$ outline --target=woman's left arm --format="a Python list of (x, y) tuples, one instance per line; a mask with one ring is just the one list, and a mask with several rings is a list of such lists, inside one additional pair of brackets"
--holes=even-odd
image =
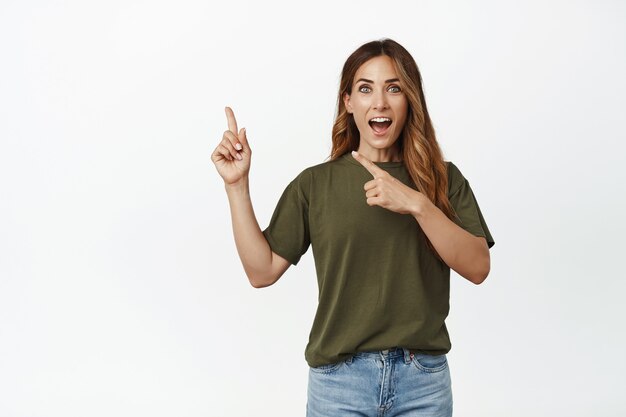
[(364, 166), (372, 175), (373, 179), (365, 183), (364, 187), (367, 204), (371, 206), (376, 205), (398, 213), (413, 215), (439, 255), (446, 264), (460, 275), (475, 284), (480, 284), (485, 280), (490, 270), (490, 254), (486, 239), (472, 234), (452, 221), (422, 193), (407, 186), (398, 180), (363, 156), (353, 151), (354, 158)]
[(419, 194), (415, 196), (415, 202), (412, 206), (411, 213), (418, 223), (443, 261), (460, 275), (477, 285), (485, 280), (490, 270), (490, 255), (487, 242), (485, 237), (475, 236), (458, 225), (448, 218), (443, 212), (421, 193), (414, 191)]

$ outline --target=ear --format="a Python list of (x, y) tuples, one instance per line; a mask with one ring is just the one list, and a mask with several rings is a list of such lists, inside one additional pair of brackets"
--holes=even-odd
[(347, 93), (345, 93), (343, 97), (344, 104), (347, 110), (347, 112), (351, 114), (352, 112), (352, 108), (350, 102), (350, 95)]

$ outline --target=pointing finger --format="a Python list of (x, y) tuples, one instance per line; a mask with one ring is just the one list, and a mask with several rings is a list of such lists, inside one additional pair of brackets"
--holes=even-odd
[(237, 135), (238, 131), (237, 124), (234, 113), (230, 107), (225, 107), (225, 110), (228, 122), (228, 127), (230, 131)]
[(372, 162), (365, 157), (359, 154), (355, 151), (353, 151), (352, 156), (368, 170), (375, 178), (386, 172), (377, 166)]

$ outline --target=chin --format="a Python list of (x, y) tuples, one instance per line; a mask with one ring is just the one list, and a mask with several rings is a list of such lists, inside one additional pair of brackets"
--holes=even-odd
[(397, 139), (393, 140), (388, 139), (384, 138), (374, 138), (366, 142), (371, 147), (377, 149), (386, 149), (394, 147), (397, 143)]

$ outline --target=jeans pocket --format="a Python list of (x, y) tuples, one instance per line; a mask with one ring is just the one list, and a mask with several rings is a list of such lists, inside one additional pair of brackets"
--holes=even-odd
[(345, 360), (344, 360), (333, 363), (321, 365), (316, 367), (310, 367), (311, 371), (318, 373), (321, 373), (328, 374), (333, 372), (340, 368), (345, 362)]
[(412, 358), (412, 362), (415, 367), (424, 372), (430, 372), (428, 373), (438, 372), (442, 371), (446, 369), (448, 365), (447, 358), (445, 354), (439, 355), (432, 355), (417, 353), (415, 353)]

